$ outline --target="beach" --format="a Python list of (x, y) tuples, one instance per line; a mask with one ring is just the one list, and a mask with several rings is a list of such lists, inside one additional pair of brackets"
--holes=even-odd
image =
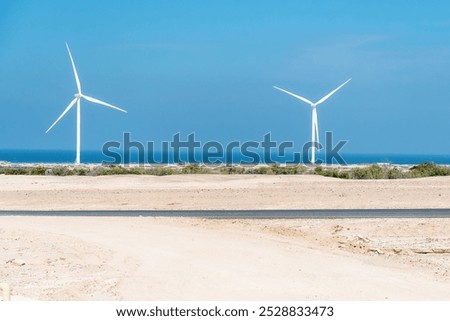
[[(5, 215), (0, 217), (0, 282), (11, 284), (13, 297), (41, 300), (450, 300), (450, 218), (282, 219), (223, 219), (144, 217), (30, 217)], [(402, 180), (344, 180), (313, 175), (208, 175), (72, 177), (41, 176), (0, 176), (0, 210), (93, 210), (198, 209), (346, 209), (369, 208), (450, 208), (450, 177), (437, 177)]]

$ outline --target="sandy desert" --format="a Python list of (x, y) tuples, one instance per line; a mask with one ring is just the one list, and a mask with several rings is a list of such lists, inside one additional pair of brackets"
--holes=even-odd
[(292, 219), (224, 219), (145, 217), (33, 217), (8, 215), (7, 210), (102, 210), (171, 209), (265, 209), (450, 208), (450, 177), (444, 177), (398, 180), (343, 180), (311, 175), (284, 176), (244, 175), (184, 175), (159, 177), (149, 176), (71, 177), (6, 176), (0, 175), (0, 209), (6, 211), (0, 218), (0, 281), (11, 285), (13, 299), (58, 300), (450, 300), (450, 218)]

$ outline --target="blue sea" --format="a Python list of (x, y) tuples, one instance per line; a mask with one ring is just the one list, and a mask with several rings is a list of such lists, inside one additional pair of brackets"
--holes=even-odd
[[(428, 162), (432, 162), (436, 164), (443, 164), (450, 165), (450, 155), (407, 154), (366, 154), (344, 153), (340, 155), (346, 164), (365, 164), (380, 163), (403, 164), (407, 165)], [(74, 162), (75, 158), (75, 151), (47, 150), (0, 150), (0, 161), (14, 163), (52, 163), (69, 164)], [(81, 163), (101, 163), (105, 162), (110, 163), (179, 163), (189, 162), (189, 156), (180, 152), (180, 161), (174, 161), (174, 155), (170, 154), (163, 156), (161, 152), (155, 154), (152, 161), (146, 155), (139, 158), (137, 153), (125, 156), (121, 155), (120, 161), (111, 157), (106, 156), (100, 151), (81, 151)], [(217, 158), (209, 160), (210, 164), (214, 162), (239, 163), (243, 161), (249, 163), (256, 163), (242, 154), (233, 153), (230, 157)], [(278, 155), (271, 155), (271, 161), (280, 163), (291, 162), (293, 159), (292, 155), (285, 155), (283, 158)], [(196, 162), (202, 162), (203, 159), (201, 154), (197, 153), (192, 156)], [(264, 162), (264, 157), (261, 152), (259, 164)], [(319, 159), (326, 159), (320, 152), (317, 157)]]

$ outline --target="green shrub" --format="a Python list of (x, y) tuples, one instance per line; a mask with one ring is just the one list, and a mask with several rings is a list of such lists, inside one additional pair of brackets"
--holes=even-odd
[(380, 166), (375, 164), (367, 167), (359, 167), (352, 169), (350, 173), (350, 177), (354, 179), (381, 179), (386, 178), (386, 173), (384, 169)]
[(277, 164), (277, 165), (270, 166), (272, 171), (275, 175), (290, 175), (301, 174), (305, 173), (307, 169), (306, 166), (299, 165), (295, 166), (286, 166), (282, 167)]
[(159, 168), (154, 168), (132, 167), (126, 167), (113, 165), (113, 166), (106, 168), (97, 168), (93, 171), (93, 175), (97, 175), (101, 176), (108, 175), (154, 175), (159, 176), (172, 175), (178, 173), (175, 169), (163, 167)]
[(271, 167), (265, 166), (261, 167), (259, 167), (247, 170), (246, 173), (251, 174), (271, 175), (275, 174), (274, 173)]
[(390, 179), (394, 179), (407, 178), (408, 176), (408, 174), (403, 172), (396, 168), (390, 168), (392, 169), (388, 169), (386, 173), (386, 178)]
[[(112, 166), (105, 168), (101, 168), (97, 170), (96, 169), (96, 174), (101, 176), (106, 175), (120, 175), (133, 174), (133, 169), (127, 168), (120, 166), (112, 165), (114, 166)], [(139, 174), (135, 171), (134, 169), (134, 174)]]
[(42, 166), (36, 166), (38, 167), (33, 167), (30, 169), (29, 170), (29, 175), (45, 175), (48, 169)]
[(319, 166), (314, 169), (314, 174), (331, 177), (350, 179), (399, 179), (434, 176), (450, 175), (450, 168), (445, 166), (440, 166), (430, 163), (424, 163), (411, 167), (409, 171), (403, 171), (397, 168), (384, 168), (375, 164), (365, 167), (360, 167), (354, 168), (349, 171), (334, 169), (327, 169)]
[(346, 171), (342, 171), (340, 172), (339, 173), (338, 178), (345, 179), (350, 179), (350, 172)]
[(182, 166), (181, 173), (184, 174), (207, 174), (211, 172), (208, 168), (202, 167), (197, 164), (188, 164), (183, 167)]
[(4, 168), (3, 170), (3, 174), (8, 175), (26, 175), (28, 174), (28, 170), (25, 168)]
[(82, 176), (86, 176), (89, 172), (90, 170), (86, 168), (74, 168), (73, 173), (73, 175)]
[(334, 168), (332, 169), (324, 169), (323, 167), (319, 166), (314, 169), (314, 173), (318, 175), (322, 175), (322, 176), (338, 178), (345, 179), (349, 179), (350, 177), (350, 173), (347, 171), (342, 171)]
[(410, 171), (414, 178), (415, 177), (439, 176), (445, 176), (450, 175), (450, 169), (449, 167), (441, 166), (431, 163), (427, 162), (412, 167), (411, 166)]
[(173, 175), (179, 173), (176, 169), (164, 167), (160, 167), (162, 168), (153, 168), (148, 170), (148, 174), (151, 175), (160, 176)]
[(314, 172), (314, 173), (318, 175), (322, 175), (324, 170), (323, 167), (319, 166), (317, 167), (315, 167)]
[(223, 174), (244, 174), (246, 171), (244, 167), (238, 166), (228, 166), (220, 168), (220, 173)]
[(70, 176), (74, 174), (73, 170), (72, 170), (66, 166), (58, 166), (51, 169), (51, 174), (57, 176)]

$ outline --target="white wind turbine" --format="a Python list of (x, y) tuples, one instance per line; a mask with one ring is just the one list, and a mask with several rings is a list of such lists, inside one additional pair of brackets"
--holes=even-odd
[(76, 103), (77, 105), (77, 121), (76, 144), (76, 156), (75, 163), (80, 165), (80, 142), (81, 122), (80, 107), (80, 103), (81, 97), (91, 102), (98, 104), (127, 113), (127, 111), (92, 97), (82, 94), (81, 89), (80, 81), (77, 72), (74, 61), (71, 54), (68, 44), (66, 42), (66, 45), (74, 72), (78, 92), (74, 95), (75, 97), (63, 112), (57, 119), (48, 129), (46, 132), (47, 134), (60, 120)]
[(316, 111), (317, 106), (325, 101), (330, 97), (351, 80), (351, 78), (345, 82), (335, 89), (328, 94), (321, 98), (321, 99), (314, 103), (307, 99), (283, 89), (275, 86), (272, 87), (294, 97), (310, 105), (312, 109), (312, 125), (311, 132), (312, 136), (311, 141), (312, 145), (311, 150), (311, 163), (314, 164), (315, 162), (315, 150), (317, 147), (317, 143), (319, 143), (319, 135), (318, 124), (317, 109)]

